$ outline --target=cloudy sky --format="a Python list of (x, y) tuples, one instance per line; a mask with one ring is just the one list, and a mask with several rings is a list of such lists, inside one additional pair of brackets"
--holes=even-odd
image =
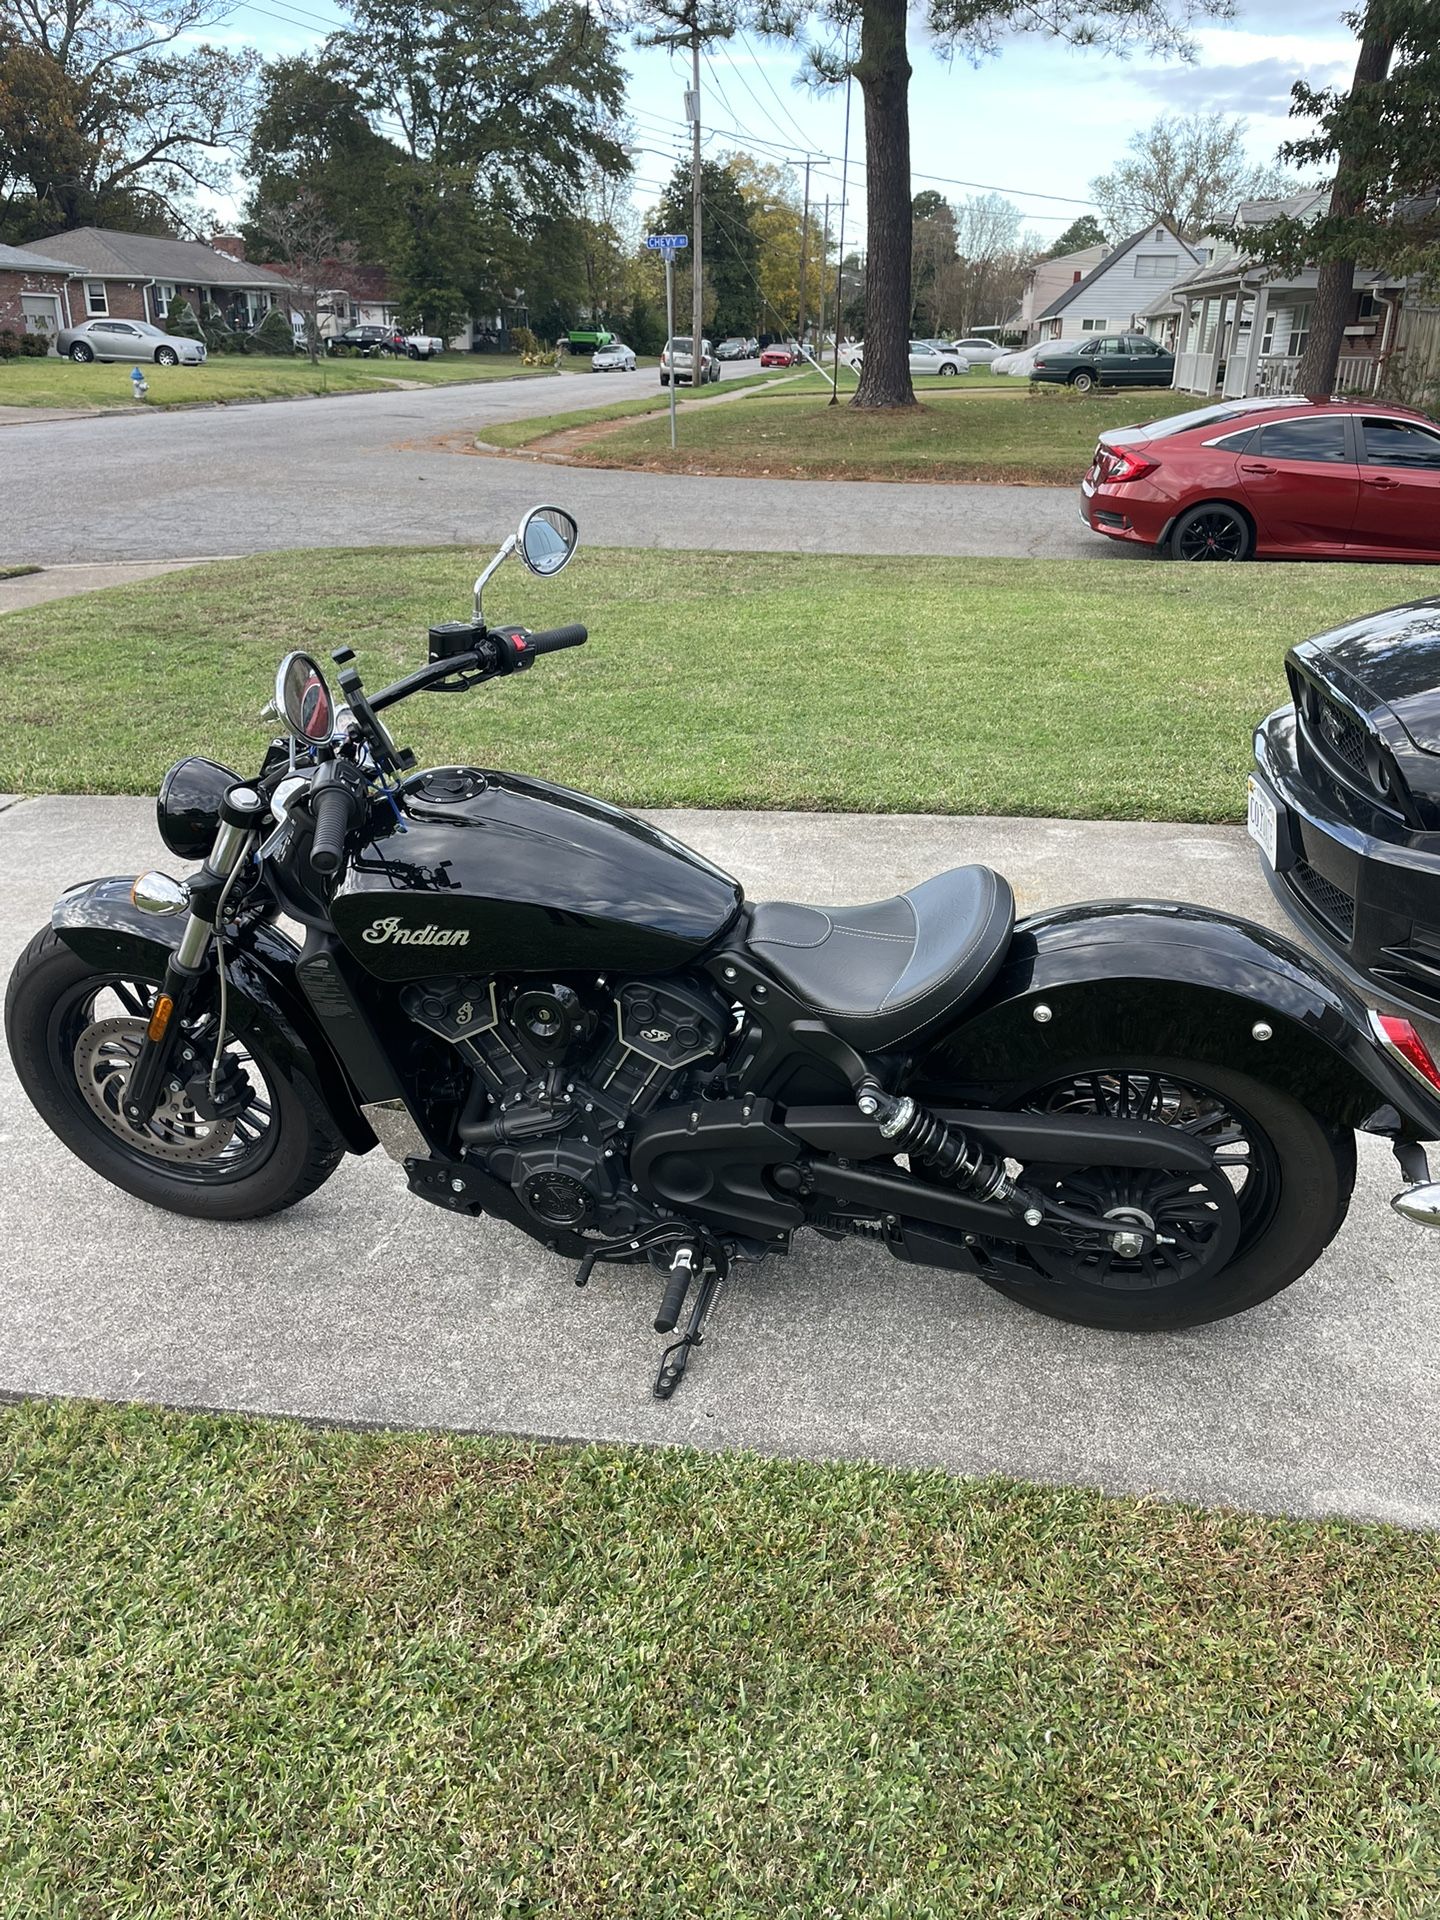
[[(912, 53), (912, 159), (915, 188), (933, 185), (953, 199), (981, 187), (1009, 193), (1037, 234), (1051, 238), (1087, 207), (1088, 181), (1120, 157), (1130, 135), (1164, 111), (1218, 110), (1246, 116), (1248, 145), (1256, 159), (1269, 160), (1294, 125), (1287, 118), (1290, 83), (1302, 75), (1319, 84), (1347, 78), (1354, 61), (1354, 37), (1342, 21), (1340, 0), (1236, 0), (1231, 20), (1198, 28), (1194, 63), (1160, 63), (1140, 53), (1126, 60), (1018, 37), (978, 66), (938, 58), (917, 33)], [(852, 103), (849, 176), (842, 180), (845, 127), (844, 89), (819, 94), (796, 84), (795, 50), (741, 37), (707, 53), (701, 69), (706, 151), (717, 155), (736, 147), (792, 164), (812, 152), (812, 195), (832, 202), (831, 232), (837, 235), (842, 188), (847, 189), (846, 245), (863, 242), (863, 132), (858, 91)], [(690, 61), (638, 47), (627, 54), (635, 149), (637, 206), (652, 204), (678, 153), (689, 150), (683, 103)], [(341, 16), (329, 0), (244, 0), (229, 20), (226, 38), (248, 38), (266, 53), (295, 52), (320, 40)]]

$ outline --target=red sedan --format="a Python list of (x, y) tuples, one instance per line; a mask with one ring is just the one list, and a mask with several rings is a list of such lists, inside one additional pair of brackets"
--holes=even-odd
[(779, 367), (789, 367), (798, 363), (800, 357), (798, 351), (782, 343), (767, 346), (760, 355), (760, 368)]
[(1103, 432), (1082, 485), (1081, 515), (1091, 530), (1184, 560), (1234, 560), (1273, 556), (1440, 561), (1440, 426), (1418, 412), (1363, 400), (1312, 402), (1292, 396), (1251, 398), (1219, 403), (1143, 425)]

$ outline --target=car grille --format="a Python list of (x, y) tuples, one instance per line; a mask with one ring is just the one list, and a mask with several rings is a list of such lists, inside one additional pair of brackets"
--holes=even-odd
[(1357, 775), (1368, 789), (1370, 784), (1366, 760), (1366, 733), (1364, 728), (1334, 702), (1322, 697), (1316, 705), (1318, 728), (1322, 742), (1332, 755)]
[(1286, 879), (1308, 907), (1334, 931), (1348, 941), (1353, 934), (1355, 905), (1353, 897), (1320, 874), (1301, 858), (1286, 874)]

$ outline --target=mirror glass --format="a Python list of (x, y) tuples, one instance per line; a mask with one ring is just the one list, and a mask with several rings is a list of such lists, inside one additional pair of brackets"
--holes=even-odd
[(310, 655), (294, 651), (281, 662), (276, 681), (276, 706), (285, 725), (292, 735), (310, 743), (326, 743), (333, 737), (334, 709), (331, 694), (320, 668)]
[(519, 535), (520, 550), (525, 564), (537, 575), (556, 574), (568, 561), (578, 545), (578, 526), (573, 516), (561, 509), (551, 506), (540, 506), (531, 510), (522, 523)]

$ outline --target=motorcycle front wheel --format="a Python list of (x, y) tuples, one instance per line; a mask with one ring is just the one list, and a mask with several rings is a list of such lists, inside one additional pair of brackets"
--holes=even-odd
[(1036, 1183), (1064, 1205), (1115, 1219), (1118, 1234), (1133, 1226), (1151, 1227), (1160, 1239), (1140, 1254), (1097, 1244), (1093, 1235), (1069, 1249), (1029, 1249), (997, 1240), (982, 1240), (976, 1249), (987, 1284), (1027, 1307), (1073, 1323), (1119, 1331), (1163, 1331), (1195, 1326), (1237, 1314), (1273, 1296), (1309, 1270), (1345, 1220), (1355, 1175), (1354, 1134), (1330, 1129), (1284, 1091), (1215, 1064), (1154, 1057), (1086, 1061), (1005, 1100), (1010, 1109), (1152, 1121), (1177, 1127), (1215, 1150), (1216, 1172), (1203, 1179), (1154, 1171), (1099, 1166), (1061, 1171)]
[[(206, 1120), (178, 1086), (168, 1088), (148, 1123), (136, 1128), (124, 1118), (122, 1099), (160, 984), (131, 972), (97, 969), (74, 953), (50, 928), (33, 938), (12, 971), (4, 1009), (7, 1039), (21, 1085), (44, 1121), (70, 1151), (112, 1184), (153, 1205), (211, 1221), (239, 1221), (277, 1212), (306, 1197), (326, 1180), (344, 1156), (344, 1146), (306, 1090), (289, 1080), (257, 1045), (228, 1037), (223, 1055), (243, 1073), (252, 1095), (241, 1111), (224, 1120)], [(186, 1022), (180, 1059), (188, 1076), (213, 1062), (217, 1035), (213, 1013)]]

